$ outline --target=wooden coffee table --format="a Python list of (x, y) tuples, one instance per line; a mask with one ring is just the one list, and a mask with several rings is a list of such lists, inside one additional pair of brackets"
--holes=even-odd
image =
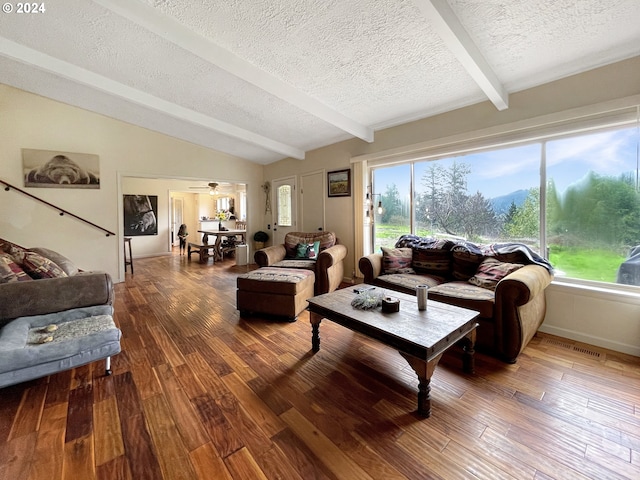
[(441, 357), (446, 350), (459, 341), (463, 342), (463, 370), (468, 373), (474, 373), (474, 350), (478, 312), (430, 300), (425, 311), (418, 310), (416, 297), (396, 292), (386, 292), (388, 296), (400, 299), (400, 311), (395, 313), (382, 313), (380, 308), (368, 311), (356, 309), (350, 305), (355, 295), (353, 288), (347, 288), (310, 298), (308, 307), (312, 329), (312, 351), (317, 352), (320, 348), (319, 327), (323, 317), (352, 330), (363, 334), (395, 349), (405, 358), (419, 378), (418, 403), (417, 412), (429, 418), (431, 412), (430, 379)]

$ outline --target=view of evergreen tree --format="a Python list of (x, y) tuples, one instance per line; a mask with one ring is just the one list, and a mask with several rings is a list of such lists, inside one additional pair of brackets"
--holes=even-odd
[(504, 230), (510, 238), (528, 239), (536, 239), (539, 235), (540, 203), (539, 187), (530, 189), (523, 205), (518, 208), (513, 204), (509, 211), (508, 217), (505, 221)]
[(636, 245), (640, 237), (640, 196), (636, 190), (633, 178), (629, 175), (623, 175), (618, 178), (605, 176), (590, 172), (582, 181), (569, 187), (561, 198), (552, 183), (548, 191), (548, 224), (551, 235), (566, 235), (570, 232), (570, 237), (562, 239), (564, 244), (579, 245), (587, 242), (591, 245), (615, 247), (625, 245)]
[(491, 237), (498, 233), (500, 229), (500, 223), (494, 211), (490, 201), (483, 196), (479, 191), (475, 194), (466, 198), (464, 209), (466, 215), (462, 220), (462, 226), (465, 238), (472, 240), (476, 240), (485, 237)]
[[(381, 195), (383, 211), (381, 218), (382, 223), (397, 223), (401, 218), (402, 207), (400, 194), (396, 185), (394, 183), (387, 185), (385, 193)], [(377, 208), (376, 204), (375, 208)]]

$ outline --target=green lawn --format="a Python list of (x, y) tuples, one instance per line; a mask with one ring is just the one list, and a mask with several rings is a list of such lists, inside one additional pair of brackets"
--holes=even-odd
[[(615, 283), (618, 268), (627, 257), (611, 250), (580, 248), (575, 247), (569, 248), (557, 246), (550, 246), (550, 261), (560, 275), (580, 279)], [(380, 252), (380, 246), (393, 247), (400, 235), (410, 233), (408, 225), (397, 225), (375, 224), (375, 230), (376, 234), (375, 251)], [(425, 230), (417, 233), (422, 236), (428, 236), (429, 232)]]
[(550, 246), (550, 260), (552, 264), (564, 276), (588, 280), (607, 282), (615, 282), (618, 268), (626, 257), (610, 250), (596, 249), (565, 248), (556, 246)]

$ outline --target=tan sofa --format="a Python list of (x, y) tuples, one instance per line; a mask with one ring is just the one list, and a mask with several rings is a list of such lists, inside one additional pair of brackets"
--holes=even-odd
[[(255, 262), (261, 267), (303, 268), (313, 271), (315, 275), (314, 293), (317, 295), (334, 291), (342, 282), (344, 275), (344, 264), (343, 260), (346, 256), (347, 250), (346, 246), (339, 244), (333, 232), (322, 231), (313, 233), (291, 232), (285, 235), (284, 244), (275, 245), (256, 251), (254, 255)], [(315, 257), (305, 258), (298, 255), (298, 246), (314, 244), (319, 247), (315, 253)]]
[(468, 242), (455, 242), (405, 235), (396, 242), (396, 248), (363, 257), (359, 261), (359, 267), (364, 276), (365, 283), (376, 285), (385, 289), (414, 294), (416, 285), (425, 284), (429, 286), (428, 298), (480, 312), (477, 334), (477, 349), (513, 364), (519, 355), (534, 335), (544, 320), (546, 309), (545, 289), (553, 279), (553, 269), (550, 264), (522, 244), (502, 244), (478, 245)]

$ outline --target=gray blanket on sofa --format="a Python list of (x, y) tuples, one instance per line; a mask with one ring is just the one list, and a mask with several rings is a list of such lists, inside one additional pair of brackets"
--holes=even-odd
[(538, 265), (543, 267), (553, 274), (554, 270), (553, 266), (545, 259), (532, 250), (526, 245), (521, 243), (511, 242), (484, 244), (477, 244), (467, 241), (456, 241), (446, 240), (407, 234), (400, 237), (394, 246), (397, 248), (405, 247), (417, 249), (436, 249), (456, 251), (466, 251), (470, 253), (487, 257), (497, 257), (517, 253), (525, 257), (529, 263)]

